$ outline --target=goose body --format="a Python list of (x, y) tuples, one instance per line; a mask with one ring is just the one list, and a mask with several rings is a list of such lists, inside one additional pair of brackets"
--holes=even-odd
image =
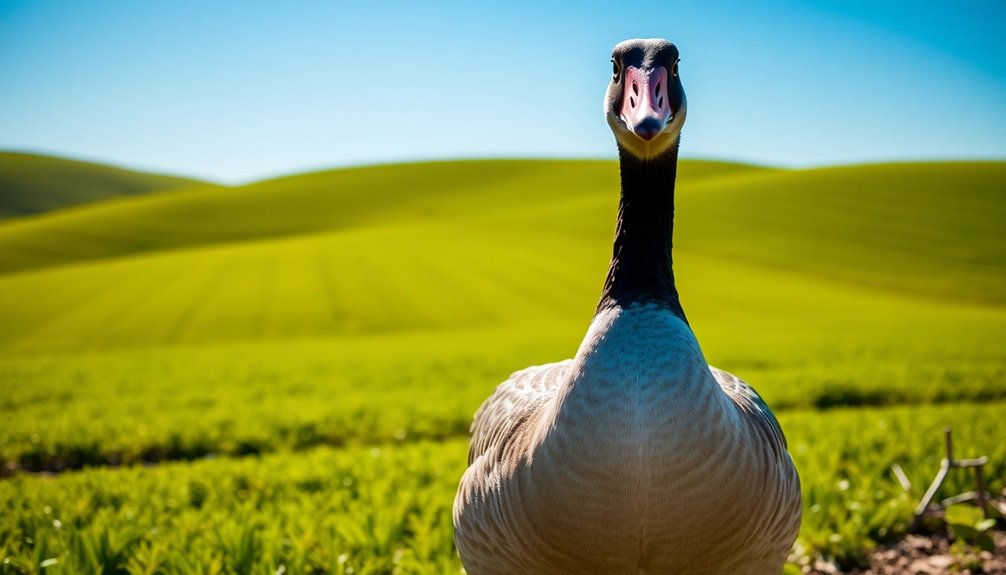
[[(613, 56), (615, 70), (606, 103), (619, 144), (622, 191), (612, 262), (598, 309), (574, 358), (517, 372), (500, 385), (475, 415), (468, 469), (462, 478), (454, 507), (455, 541), (468, 575), (565, 574), (749, 574), (779, 574), (801, 522), (799, 480), (776, 419), (753, 389), (735, 376), (708, 365), (681, 308), (673, 280), (670, 245), (678, 137), (684, 116), (683, 92), (676, 97), (677, 50), (670, 42), (649, 40), (620, 43)], [(650, 109), (668, 108), (662, 122), (636, 130), (654, 114), (624, 109), (623, 94), (650, 95)], [(646, 84), (656, 78), (663, 83), (663, 90)]]

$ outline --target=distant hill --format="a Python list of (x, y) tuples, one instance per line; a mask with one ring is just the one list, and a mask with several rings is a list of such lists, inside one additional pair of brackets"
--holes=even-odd
[[(475, 160), (370, 166), (294, 175), (233, 188), (206, 186), (189, 189), (181, 193), (155, 194), (109, 203), (97, 203), (0, 227), (0, 273), (146, 252), (418, 221), (499, 217), (508, 214), (560, 208), (587, 198), (617, 203), (618, 175), (616, 162), (592, 160)], [(679, 170), (681, 182), (693, 183), (715, 177), (774, 171), (754, 166), (722, 162), (685, 160)], [(611, 214), (597, 214), (598, 222), (611, 223)]]
[(40, 213), (116, 197), (137, 195), (157, 190), (176, 189), (204, 183), (195, 180), (123, 169), (99, 164), (48, 156), (13, 152), (0, 152), (0, 219)]
[[(209, 185), (90, 204), (0, 225), (0, 274), (145, 253), (314, 234), (431, 223), (470, 223), (521, 230), (537, 228), (575, 235), (606, 250), (612, 234), (618, 186), (617, 164), (610, 160), (473, 160), (373, 166), (301, 174), (230, 188)], [(799, 170), (768, 169), (742, 164), (683, 160), (678, 174), (676, 246), (683, 249), (777, 268), (811, 272), (827, 278), (921, 295), (1006, 304), (1006, 234), (1000, 232), (1006, 213), (1006, 162), (936, 162), (863, 165)], [(89, 165), (92, 172), (77, 171), (80, 182), (92, 174), (128, 174), (141, 178), (160, 178)]]
[[(610, 255), (618, 196), (618, 169), (614, 161), (556, 160), (479, 160), (373, 166), (296, 175), (232, 188), (202, 186), (90, 204), (0, 224), (0, 350), (91, 349), (240, 340), (465, 329), (525, 323), (539, 330), (566, 322), (584, 326), (595, 303)], [(869, 329), (888, 330), (896, 342), (914, 321), (941, 325), (946, 338), (957, 328), (970, 338), (987, 329), (989, 342), (1006, 319), (1006, 193), (1006, 162), (961, 162), (868, 165), (782, 171), (728, 163), (682, 161), (676, 198), (675, 263), (685, 304), (713, 351), (757, 331), (759, 345), (767, 342), (766, 323), (787, 337), (810, 337), (803, 330), (823, 322), (862, 345), (862, 318), (884, 318)]]

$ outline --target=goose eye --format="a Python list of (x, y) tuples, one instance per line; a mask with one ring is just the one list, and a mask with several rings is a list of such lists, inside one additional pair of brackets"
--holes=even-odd
[(618, 82), (619, 76), (619, 70), (618, 65), (613, 59), (612, 62), (612, 67), (613, 65), (612, 74), (612, 79), (614, 82)]
[(675, 61), (675, 63), (673, 64), (671, 72), (673, 77), (677, 77), (678, 75), (678, 68), (680, 60), (679, 61)]

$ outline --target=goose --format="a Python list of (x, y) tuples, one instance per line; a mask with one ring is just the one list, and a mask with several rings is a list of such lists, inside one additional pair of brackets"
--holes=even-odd
[(677, 47), (664, 39), (622, 41), (612, 51), (613, 72), (603, 104), (618, 147), (621, 182), (620, 201), (610, 266), (593, 319), (573, 359), (519, 370), (497, 388), (475, 414), (468, 463), (454, 502), (453, 521), (457, 551), (468, 575), (647, 574), (755, 575), (778, 574), (797, 535), (801, 518), (800, 483), (779, 423), (760, 396), (744, 380), (707, 364), (681, 306), (671, 264), (673, 197), (680, 133), (686, 114)]

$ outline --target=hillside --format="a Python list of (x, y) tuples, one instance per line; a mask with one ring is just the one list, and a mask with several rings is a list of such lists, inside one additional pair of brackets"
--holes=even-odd
[(123, 169), (99, 164), (48, 156), (11, 152), (0, 152), (0, 219), (41, 213), (73, 206), (124, 196), (138, 195), (157, 190), (171, 190), (203, 183), (195, 180)]
[[(675, 244), (678, 248), (771, 268), (807, 272), (828, 280), (880, 288), (906, 295), (999, 305), (1006, 304), (1006, 233), (1001, 223), (1006, 220), (1006, 162), (945, 162), (863, 165), (812, 169), (740, 172), (720, 177), (694, 180), (682, 179), (676, 198)], [(513, 219), (515, 224), (576, 230), (598, 236), (610, 233), (614, 207), (610, 192), (603, 192), (550, 208), (530, 204), (522, 215)]]
[(725, 187), (714, 182), (703, 184), (680, 204), (682, 246), (769, 266), (803, 270), (838, 281), (849, 281), (910, 294), (1006, 305), (1006, 163), (950, 162), (849, 166), (753, 176)]
[[(617, 195), (617, 170), (611, 161), (468, 161), (367, 167), (293, 176), (230, 189), (203, 187), (81, 207), (0, 227), (0, 274), (159, 251), (285, 238), (303, 235), (393, 228), (404, 225), (455, 225), (480, 222), (482, 233), (552, 232), (595, 242), (591, 249), (605, 254), (611, 236)], [(998, 305), (1006, 302), (1006, 235), (1000, 229), (1006, 213), (1006, 163), (932, 163), (872, 165), (804, 170), (769, 170), (733, 164), (683, 161), (677, 195), (676, 245), (683, 249), (774, 268), (808, 272), (829, 280), (881, 288), (909, 295)]]
[[(439, 163), (363, 168), (292, 177), (230, 190), (194, 189), (72, 209), (0, 229), (8, 273), (0, 276), (0, 351), (6, 354), (95, 351), (249, 341), (268, 342), (421, 333), (464, 339), (472, 330), (487, 334), (504, 358), (506, 347), (536, 340), (537, 360), (572, 352), (593, 309), (609, 257), (617, 197), (614, 165), (608, 162), (443, 162)], [(922, 397), (919, 393), (952, 395), (944, 386), (966, 378), (970, 395), (993, 394), (1006, 370), (998, 343), (1006, 334), (1002, 233), (996, 226), (1003, 208), (1002, 164), (912, 164), (790, 171), (685, 163), (678, 190), (676, 265), (684, 304), (711, 360), (773, 381), (761, 388), (773, 401), (807, 402), (806, 380), (813, 381), (821, 402), (834, 392), (844, 401), (881, 401), (861, 394), (882, 383), (886, 397)], [(523, 354), (512, 365), (530, 360)]]
[[(463, 161), (365, 167), (299, 175), (256, 183), (237, 188), (195, 188), (182, 193), (154, 194), (106, 205), (98, 204), (0, 227), (0, 273), (134, 253), (380, 225), (443, 219), (481, 217), (511, 210), (525, 211), (598, 197), (612, 202), (612, 190), (617, 190), (617, 167), (609, 161)], [(682, 180), (695, 181), (718, 175), (766, 170), (751, 166), (713, 162), (692, 161), (682, 163)]]

